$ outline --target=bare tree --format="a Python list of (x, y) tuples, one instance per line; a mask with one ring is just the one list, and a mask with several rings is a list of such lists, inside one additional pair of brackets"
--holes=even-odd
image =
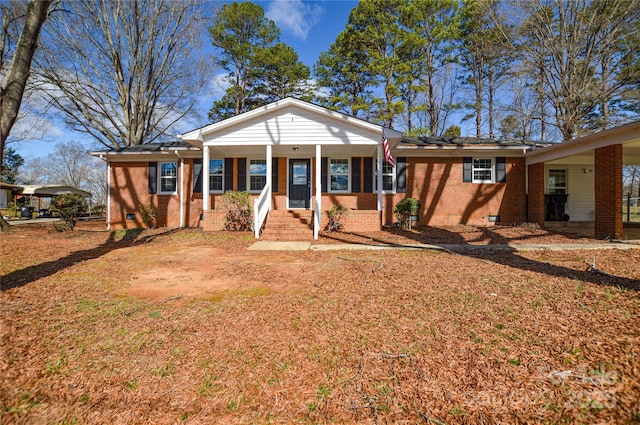
[(92, 193), (93, 201), (98, 204), (103, 204), (106, 199), (106, 164), (101, 160), (90, 156), (84, 145), (76, 141), (55, 144), (53, 152), (44, 157), (28, 158), (20, 173), (19, 180), (27, 184), (62, 184), (85, 190)]
[(623, 165), (623, 177), (627, 193), (631, 194), (631, 196), (640, 196), (640, 165)]
[(73, 129), (90, 135), (102, 145), (115, 148), (149, 143), (167, 135), (177, 121), (191, 113), (199, 90), (203, 87), (206, 76), (198, 47), (202, 36), (201, 20), (202, 6), (198, 0), (173, 1), (169, 0), (126, 1), (120, 0), (71, 0), (61, 3), (68, 12), (55, 18), (46, 32), (46, 51), (39, 63), (39, 81), (45, 94)]
[(520, 28), (520, 40), (518, 44), (521, 56), (533, 76), (539, 76), (543, 93), (555, 112), (556, 124), (562, 133), (564, 140), (568, 140), (579, 134), (585, 123), (588, 114), (599, 108), (595, 115), (600, 117), (600, 126), (607, 126), (609, 119), (607, 105), (619, 91), (637, 79), (637, 74), (626, 72), (629, 68), (625, 64), (636, 56), (623, 41), (637, 30), (640, 13), (640, 0), (574, 0), (570, 1), (558, 0), (524, 0), (514, 2), (514, 7), (519, 6), (523, 12), (523, 23)]
[[(53, 1), (47, 0), (31, 1), (27, 6), (23, 17), (8, 5), (3, 3), (2, 9), (2, 34), (0, 34), (0, 71), (2, 75), (2, 82), (0, 86), (0, 165), (2, 162), (2, 156), (7, 138), (17, 119), (25, 90), (30, 74), (32, 60), (37, 47), (39, 37), (43, 24), (47, 18), (49, 9)], [(22, 17), (24, 23), (18, 40), (14, 47), (11, 43), (11, 30)]]

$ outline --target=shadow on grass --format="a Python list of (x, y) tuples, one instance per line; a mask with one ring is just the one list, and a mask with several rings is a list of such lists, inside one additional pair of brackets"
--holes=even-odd
[[(396, 228), (382, 230), (390, 235), (399, 236), (413, 241), (413, 243), (404, 244), (393, 242), (393, 236), (386, 239), (382, 236), (377, 238), (356, 233), (334, 233), (321, 235), (325, 238), (352, 244), (371, 245), (384, 244), (397, 247), (411, 247), (416, 243), (434, 245), (446, 251), (455, 251), (455, 254), (495, 263), (522, 270), (535, 272), (550, 276), (571, 278), (590, 283), (618, 287), (635, 291), (640, 291), (640, 280), (589, 271), (585, 264), (585, 270), (578, 270), (522, 257), (515, 248), (505, 245), (514, 240), (526, 240), (527, 238), (508, 239), (486, 228), (482, 228), (482, 238), (476, 240), (488, 240), (490, 244), (500, 244), (499, 248), (471, 244), (458, 233), (438, 228), (431, 241), (429, 232), (414, 232), (406, 231)], [(446, 243), (438, 242), (446, 239)], [(575, 236), (576, 240), (582, 236)], [(434, 228), (425, 228), (430, 231)], [(533, 234), (531, 238), (537, 237)]]
[(144, 233), (145, 229), (130, 229), (126, 230), (112, 231), (107, 241), (99, 246), (91, 249), (73, 252), (62, 258), (27, 267), (26, 268), (14, 271), (2, 277), (0, 281), (0, 292), (23, 286), (42, 278), (50, 276), (64, 269), (87, 260), (95, 259), (117, 249), (145, 243), (149, 242), (159, 236), (165, 236), (176, 232), (180, 229), (169, 229), (163, 232), (140, 237)]

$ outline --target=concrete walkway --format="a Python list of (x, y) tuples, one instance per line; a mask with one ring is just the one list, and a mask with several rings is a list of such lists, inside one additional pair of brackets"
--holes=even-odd
[(430, 244), (318, 244), (314, 245), (310, 242), (280, 241), (258, 241), (250, 246), (248, 250), (289, 251), (304, 251), (308, 250), (317, 251), (352, 250), (374, 250), (397, 249), (420, 250), (425, 249), (458, 252), (481, 251), (485, 250), (504, 251), (521, 251), (548, 250), (552, 251), (575, 250), (618, 249), (624, 250), (631, 249), (640, 249), (640, 244), (620, 242), (607, 242), (592, 244), (493, 244), (486, 245)]
[(60, 217), (40, 217), (42, 218), (22, 219), (16, 220), (12, 220), (6, 221), (12, 226), (22, 225), (37, 224), (41, 224), (54, 223), (60, 221)]

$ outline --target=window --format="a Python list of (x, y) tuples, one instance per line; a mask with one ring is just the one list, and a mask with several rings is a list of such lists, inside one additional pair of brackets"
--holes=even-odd
[(473, 183), (493, 183), (493, 160), (490, 158), (473, 158), (472, 169)]
[(329, 170), (330, 192), (349, 192), (349, 159), (329, 159)]
[(259, 192), (263, 189), (266, 184), (266, 160), (250, 160), (249, 167), (249, 190), (252, 192)]
[(548, 194), (566, 194), (567, 185), (566, 178), (566, 169), (550, 169), (548, 172)]
[[(382, 184), (383, 192), (393, 192), (394, 188), (394, 169), (386, 161), (382, 161)], [(377, 165), (376, 167), (376, 171), (374, 174), (374, 191), (377, 191), (377, 181), (378, 183), (377, 174)]]
[(160, 193), (175, 193), (177, 190), (177, 162), (165, 162), (160, 164)]
[(224, 161), (221, 159), (211, 159), (209, 167), (209, 188), (210, 192), (223, 192), (224, 166)]

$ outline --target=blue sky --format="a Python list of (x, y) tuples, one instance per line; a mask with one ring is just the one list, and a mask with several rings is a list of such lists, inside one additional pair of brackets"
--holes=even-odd
[[(357, 0), (326, 0), (316, 1), (294, 0), (277, 0), (273, 1), (255, 1), (265, 9), (265, 14), (277, 24), (281, 31), (281, 40), (294, 48), (302, 61), (312, 69), (320, 53), (328, 49), (340, 32), (345, 28), (350, 11), (357, 6)], [(91, 149), (96, 148), (93, 139), (81, 133), (71, 131), (61, 123), (52, 122), (48, 132), (47, 141), (39, 141), (27, 140), (11, 144), (25, 159), (44, 156), (52, 152), (56, 143), (72, 140), (79, 141)], [(203, 122), (180, 130), (187, 131), (200, 125), (207, 124), (206, 114), (216, 96), (216, 82), (221, 76), (212, 75), (209, 86), (210, 94), (201, 97), (198, 103)], [(205, 52), (212, 53), (209, 38), (203, 41)], [(218, 94), (223, 90), (218, 89)]]

